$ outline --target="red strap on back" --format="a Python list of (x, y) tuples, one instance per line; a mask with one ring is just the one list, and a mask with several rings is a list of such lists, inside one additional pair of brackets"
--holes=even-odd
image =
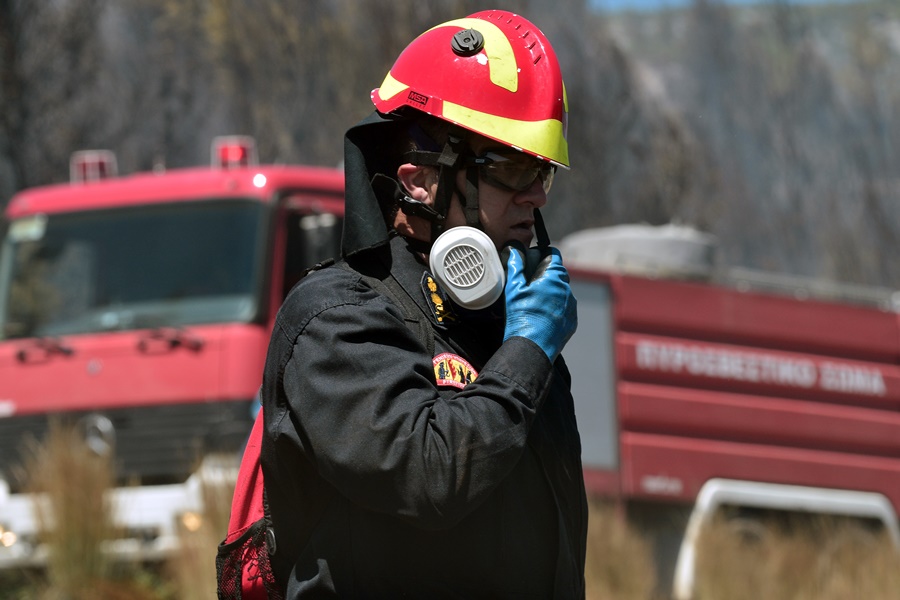
[(263, 483), (263, 475), (260, 459), (261, 446), (264, 429), (263, 422), (263, 411), (259, 410), (242, 457), (233, 497), (227, 535), (224, 543), (230, 543), (239, 537), (255, 522), (264, 517)]

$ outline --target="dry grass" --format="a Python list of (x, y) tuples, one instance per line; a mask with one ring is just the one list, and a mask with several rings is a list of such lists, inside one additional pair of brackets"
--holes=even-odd
[(762, 598), (769, 600), (884, 600), (900, 598), (900, 556), (886, 534), (866, 528), (859, 523), (816, 517), (803, 519), (755, 521), (719, 519), (709, 527), (701, 537), (698, 555), (696, 600), (756, 600)]
[(44, 444), (32, 446), (27, 469), (31, 491), (45, 496), (47, 502), (35, 502), (35, 511), (42, 537), (48, 548), (47, 575), (51, 586), (65, 596), (80, 597), (111, 573), (111, 565), (101, 550), (101, 543), (113, 535), (113, 527), (108, 516), (109, 510), (103, 493), (112, 485), (112, 471), (108, 458), (95, 455), (83, 444), (82, 439), (73, 428), (53, 423)]
[[(717, 519), (706, 528), (699, 543), (694, 600), (895, 600), (900, 598), (900, 554), (886, 534), (852, 521), (813, 517), (782, 517), (775, 519)], [(650, 542), (640, 534), (614, 506), (593, 499), (591, 503), (586, 576), (588, 600), (661, 600), (655, 577), (656, 569)]]
[(104, 542), (114, 537), (115, 533), (106, 491), (112, 487), (114, 480), (113, 469), (108, 456), (100, 456), (87, 447), (77, 428), (52, 422), (45, 440), (29, 444), (24, 465), (30, 491), (35, 493), (34, 509), (41, 537), (47, 549), (47, 560), (44, 580), (36, 584), (34, 596), (46, 600), (85, 600), (92, 599), (115, 600), (128, 598), (138, 600), (152, 597), (137, 581), (125, 575), (123, 565), (114, 561), (102, 549)]
[(614, 505), (592, 499), (589, 505), (589, 526), (585, 575), (588, 600), (648, 600), (656, 598), (656, 585), (655, 566), (649, 541), (643, 538), (627, 521)]
[[(54, 425), (44, 443), (31, 446), (26, 471), (31, 474), (31, 489), (46, 495), (47, 501), (36, 506), (43, 537), (49, 549), (47, 568), (39, 577), (32, 573), (18, 580), (0, 572), (0, 596), (9, 598), (85, 600), (203, 600), (215, 598), (215, 551), (226, 530), (233, 486), (210, 481), (204, 488), (206, 513), (196, 527), (182, 529), (182, 549), (158, 572), (114, 562), (100, 550), (103, 542), (115, 533), (104, 493), (113, 483), (109, 461), (90, 452), (73, 429)], [(704, 531), (699, 549), (695, 600), (857, 600), (878, 600), (900, 598), (900, 556), (887, 537), (855, 525), (822, 519), (808, 520), (803, 524), (719, 519)], [(641, 535), (615, 506), (593, 499), (590, 504), (586, 578), (588, 600), (660, 600), (651, 543)]]
[(163, 565), (130, 564), (116, 559), (103, 551), (104, 542), (115, 537), (116, 533), (106, 492), (114, 486), (114, 472), (108, 457), (98, 456), (85, 445), (82, 433), (75, 427), (52, 423), (47, 435), (42, 441), (33, 440), (29, 443), (22, 468), (30, 491), (43, 500), (34, 503), (41, 539), (48, 550), (45, 570), (0, 573), (0, 597), (33, 600), (206, 600), (216, 597), (215, 551), (226, 530), (233, 491), (233, 482), (205, 482), (203, 489), (205, 513), (187, 527), (180, 528), (181, 549)]
[(204, 482), (203, 489), (205, 513), (198, 523), (198, 527), (192, 530), (182, 527), (180, 531), (181, 548), (169, 562), (166, 570), (178, 593), (176, 597), (180, 600), (206, 600), (216, 597), (216, 575), (215, 560), (217, 547), (226, 534), (234, 486), (223, 482)]

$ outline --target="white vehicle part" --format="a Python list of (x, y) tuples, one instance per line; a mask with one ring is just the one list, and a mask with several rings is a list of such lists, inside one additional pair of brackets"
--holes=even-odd
[[(125, 531), (136, 534), (107, 542), (104, 549), (114, 557), (127, 560), (154, 561), (165, 559), (179, 548), (178, 520), (185, 515), (202, 515), (204, 511), (203, 499), (205, 486), (234, 485), (239, 467), (235, 461), (208, 456), (201, 464), (200, 468), (183, 483), (151, 486), (121, 487), (110, 490), (110, 503), (114, 512), (114, 523)], [(39, 526), (34, 511), (35, 503), (43, 500), (31, 494), (10, 494), (8, 484), (0, 478), (0, 529), (14, 535), (15, 542), (8, 546), (0, 543), (0, 570), (17, 567), (38, 567), (45, 564), (47, 557), (46, 548), (33, 545), (39, 533)]]
[(878, 493), (722, 479), (711, 479), (705, 483), (699, 492), (684, 535), (676, 564), (673, 585), (673, 599), (678, 600), (689, 600), (693, 594), (697, 544), (703, 527), (711, 518), (720, 506), (726, 505), (875, 519), (881, 521), (896, 547), (900, 548), (900, 531), (896, 514), (889, 500), (883, 495)]

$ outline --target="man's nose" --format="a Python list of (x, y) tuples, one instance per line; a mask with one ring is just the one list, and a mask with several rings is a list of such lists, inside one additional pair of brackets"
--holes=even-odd
[(540, 208), (547, 204), (547, 194), (544, 189), (543, 182), (540, 177), (537, 177), (528, 188), (516, 194), (515, 201), (521, 204), (530, 204), (535, 208)]

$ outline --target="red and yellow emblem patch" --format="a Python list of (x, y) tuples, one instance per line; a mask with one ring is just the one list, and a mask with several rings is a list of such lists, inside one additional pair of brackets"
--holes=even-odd
[(451, 353), (442, 353), (434, 357), (433, 361), (435, 377), (438, 386), (451, 386), (461, 389), (476, 379), (478, 374), (471, 364), (461, 357)]

